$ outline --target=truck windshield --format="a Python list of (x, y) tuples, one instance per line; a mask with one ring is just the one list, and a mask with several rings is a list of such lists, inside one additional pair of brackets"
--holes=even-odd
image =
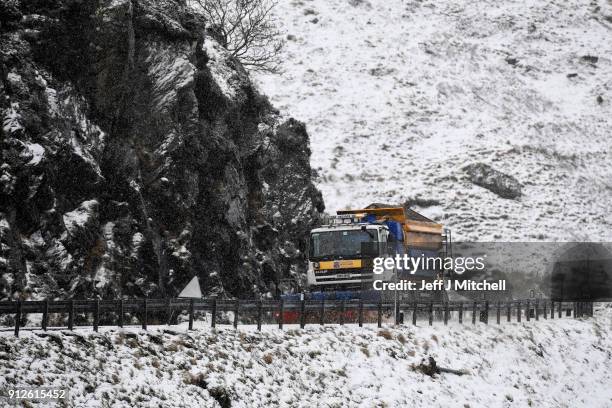
[[(376, 242), (377, 230), (368, 230), (368, 232), (360, 230), (340, 230), (337, 231), (313, 232), (310, 237), (310, 259), (325, 260), (355, 258), (361, 258), (364, 256), (378, 256), (377, 246), (372, 244), (370, 245), (362, 245), (363, 243)], [(376, 253), (368, 253), (373, 251)]]

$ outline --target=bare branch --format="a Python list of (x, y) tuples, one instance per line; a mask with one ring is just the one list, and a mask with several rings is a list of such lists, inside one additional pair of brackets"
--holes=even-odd
[(276, 0), (196, 0), (199, 4), (209, 25), (218, 35), (222, 45), (248, 69), (265, 71), (276, 72), (280, 63), (280, 53), (284, 44), (272, 14), (273, 10), (276, 5)]

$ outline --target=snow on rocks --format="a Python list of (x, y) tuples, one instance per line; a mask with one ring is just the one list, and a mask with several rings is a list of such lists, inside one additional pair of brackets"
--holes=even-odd
[(155, 110), (160, 113), (166, 113), (174, 109), (178, 102), (178, 96), (181, 90), (185, 88), (193, 87), (195, 67), (190, 61), (190, 50), (188, 44), (182, 44), (178, 48), (175, 44), (153, 41), (147, 44), (146, 50), (148, 54), (144, 60), (147, 64), (148, 76), (151, 79), (153, 88), (153, 98), (152, 103)]
[(503, 173), (483, 163), (475, 163), (464, 167), (463, 169), (468, 175), (471, 182), (487, 189), (503, 198), (514, 199), (521, 196), (521, 184), (513, 177)]
[(235, 98), (237, 94), (237, 90), (239, 86), (240, 82), (237, 78), (235, 69), (231, 68), (228, 64), (228, 52), (214, 40), (208, 37), (204, 41), (204, 42), (202, 47), (209, 59), (207, 65), (214, 80), (214, 81), (225, 97), (231, 100)]
[(10, 106), (6, 108), (3, 116), (3, 131), (7, 133), (16, 133), (19, 131), (23, 130), (23, 126), (20, 121), (21, 121), (21, 116), (19, 112), (19, 103), (13, 101)]
[(33, 144), (27, 144), (27, 148), (31, 156), (31, 158), (27, 164), (29, 165), (33, 165), (34, 166), (40, 163), (43, 158), (45, 150), (44, 149), (40, 144), (36, 143), (31, 143)]
[(97, 217), (97, 213), (99, 204), (97, 200), (88, 200), (83, 202), (74, 210), (63, 214), (63, 222), (69, 234), (73, 236), (93, 222)]

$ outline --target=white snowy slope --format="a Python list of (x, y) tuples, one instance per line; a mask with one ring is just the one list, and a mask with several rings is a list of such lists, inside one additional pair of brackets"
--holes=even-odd
[[(6, 332), (0, 335), (0, 390), (16, 386), (68, 388), (71, 407), (286, 407), (507, 407), (602, 408), (612, 406), (612, 359), (611, 308), (599, 308), (594, 319), (568, 318), (517, 323), (463, 325), (453, 322), (446, 326), (437, 321), (431, 328), (421, 321), (417, 327), (386, 328), (347, 326), (317, 326), (282, 331), (267, 325), (260, 334), (252, 328), (219, 328), (215, 331), (203, 326), (187, 333), (183, 327), (155, 327), (146, 332), (137, 329), (105, 330), (98, 334), (88, 330), (69, 332), (22, 332), (18, 339)], [(461, 375), (446, 373), (429, 376), (414, 367), (432, 356), (440, 367), (458, 370)]]
[[(306, 122), (311, 137), (312, 165), (320, 171), (319, 185), (329, 211), (377, 202), (398, 202), (415, 197), (437, 200), (441, 204), (422, 209), (424, 213), (450, 226), (458, 238), (485, 240), (612, 240), (612, 3), (608, 0), (481, 0), (477, 1), (447, 0), (281, 0), (275, 12), (288, 39), (283, 56), (282, 75), (260, 74), (256, 77), (262, 89), (283, 112)], [(517, 200), (504, 199), (483, 188), (474, 185), (465, 178), (463, 166), (480, 161), (520, 180), (524, 194)]]

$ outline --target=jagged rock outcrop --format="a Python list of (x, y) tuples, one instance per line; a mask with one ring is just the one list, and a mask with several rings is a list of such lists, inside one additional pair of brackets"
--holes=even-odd
[(321, 195), (311, 182), (309, 140), (303, 124), (291, 119), (281, 124), (278, 113), (254, 87), (244, 69), (204, 30), (205, 22), (191, 12), (183, 0), (147, 1), (124, 0), (83, 2), (75, 0), (59, 0), (47, 2), (2, 1), (0, 44), (0, 108), (2, 115), (0, 187), (0, 298), (56, 297), (173, 296), (196, 274), (205, 292), (254, 297), (271, 289), (281, 278), (298, 277), (304, 266), (304, 252), (307, 233), (324, 208)]
[(475, 163), (464, 167), (463, 169), (468, 176), (471, 182), (488, 190), (503, 198), (510, 199), (514, 199), (521, 196), (521, 185), (516, 178), (501, 172), (484, 163)]

